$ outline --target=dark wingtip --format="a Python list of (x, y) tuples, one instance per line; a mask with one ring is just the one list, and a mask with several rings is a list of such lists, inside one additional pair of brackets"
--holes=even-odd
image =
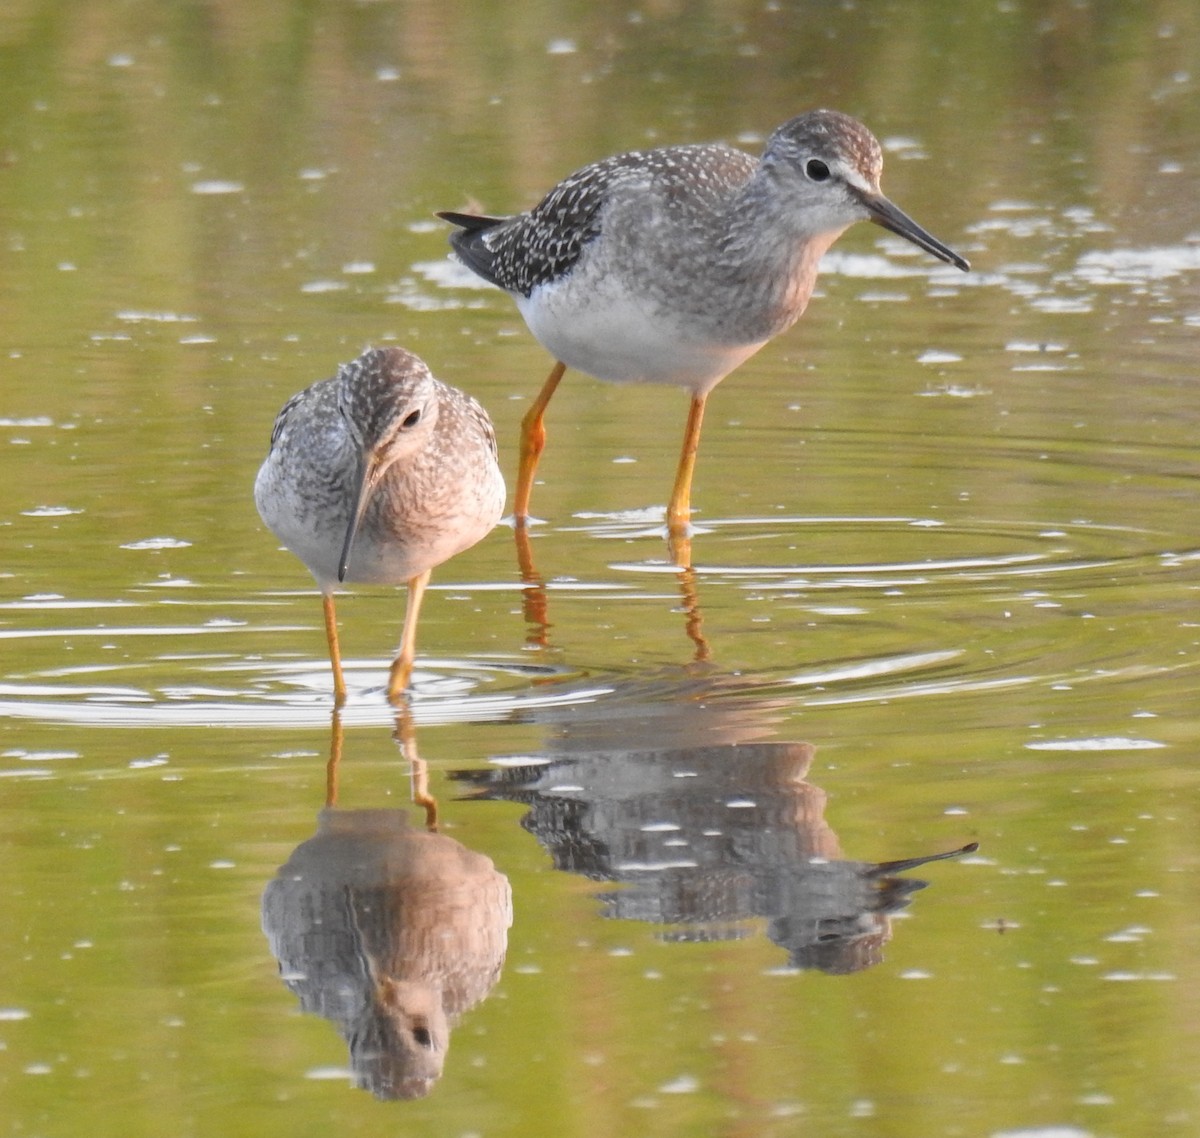
[(501, 223), (505, 218), (486, 215), (467, 213), (456, 211), (435, 211), (436, 217), (468, 232), (475, 232), (491, 228)]
[(949, 859), (976, 852), (980, 844), (976, 841), (955, 849), (913, 858), (902, 859), (878, 863), (867, 872), (866, 876), (875, 879), (926, 865), (932, 862)]

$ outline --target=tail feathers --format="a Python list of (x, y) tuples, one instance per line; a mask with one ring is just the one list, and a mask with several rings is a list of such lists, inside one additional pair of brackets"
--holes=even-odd
[(452, 211), (438, 211), (435, 216), (469, 233), (481, 232), (491, 228), (509, 219), (502, 217), (467, 213)]
[(507, 286), (497, 277), (495, 256), (486, 239), (488, 233), (507, 218), (450, 211), (438, 212), (438, 217), (457, 227), (449, 235), (450, 244), (458, 258), (466, 267), (483, 279), (502, 288)]
[(937, 861), (952, 858), (977, 851), (979, 847), (978, 842), (973, 842), (959, 848), (947, 851), (924, 856), (880, 863), (866, 875), (873, 878), (891, 874), (918, 867)]

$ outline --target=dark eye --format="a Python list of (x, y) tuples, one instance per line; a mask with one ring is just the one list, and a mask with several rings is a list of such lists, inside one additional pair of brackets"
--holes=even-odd
[(416, 409), (409, 413), (402, 421), (402, 428), (409, 429), (416, 426), (419, 422), (421, 418), (421, 409)]
[(432, 1035), (426, 1027), (416, 1027), (413, 1031), (413, 1037), (418, 1046), (428, 1049), (432, 1047)]
[(830, 178), (831, 172), (828, 165), (820, 159), (813, 158), (808, 160), (805, 166), (805, 172), (808, 178), (815, 182), (824, 182)]

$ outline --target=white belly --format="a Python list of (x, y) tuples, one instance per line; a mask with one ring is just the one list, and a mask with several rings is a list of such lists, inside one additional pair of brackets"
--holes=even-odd
[(571, 276), (561, 282), (536, 288), (530, 297), (513, 296), (532, 334), (553, 355), (569, 367), (611, 382), (668, 384), (683, 387), (702, 395), (762, 347), (765, 341), (746, 344), (715, 343), (671, 317), (660, 315), (622, 291), (601, 288), (573, 289)]

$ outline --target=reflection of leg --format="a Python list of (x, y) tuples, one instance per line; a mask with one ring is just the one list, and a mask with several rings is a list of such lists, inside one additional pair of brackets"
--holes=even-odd
[(436, 800), (428, 791), (428, 768), (425, 761), (414, 755), (411, 759), (411, 781), (413, 802), (424, 809), (426, 829), (436, 833), (438, 824), (438, 805)]
[(346, 691), (340, 654), (334, 598), (332, 592), (322, 593), (325, 628), (334, 684), (334, 697), (335, 707), (340, 707), (346, 700)]
[(680, 586), (684, 611), (686, 615), (686, 633), (696, 647), (693, 663), (707, 663), (711, 657), (711, 651), (702, 629), (703, 617), (700, 607), (695, 571), (690, 567), (685, 567), (679, 575)]
[(343, 739), (344, 733), (339, 711), (335, 708), (331, 717), (331, 732), (330, 755), (326, 769), (326, 793), (325, 806), (328, 808), (336, 806), (338, 795), (338, 782), (339, 770), (343, 749)]
[(415, 730), (410, 708), (405, 702), (397, 711), (393, 734), (410, 766), (411, 795), (413, 802), (425, 809), (426, 827), (430, 832), (436, 832), (438, 819), (438, 803), (428, 790), (428, 766), (418, 755)]
[(528, 518), (529, 512), (529, 502), (534, 478), (539, 460), (545, 445), (546, 435), (544, 423), (544, 412), (565, 371), (565, 363), (556, 362), (542, 388), (524, 417), (521, 426), (519, 471), (514, 503), (514, 515), (519, 520)]
[(514, 526), (520, 576), (523, 584), (522, 593), (523, 614), (528, 627), (526, 639), (529, 644), (541, 647), (548, 646), (548, 601), (544, 582), (535, 565), (529, 531), (526, 520), (518, 517)]
[(686, 528), (690, 517), (690, 490), (699, 442), (707, 395), (692, 395), (677, 473), (667, 513), (668, 527), (673, 530)]
[(389, 702), (396, 703), (409, 685), (415, 657), (416, 630), (423, 596), (431, 575), (431, 570), (427, 570), (409, 580), (407, 601), (401, 641), (397, 655), (390, 669), (388, 696)]

